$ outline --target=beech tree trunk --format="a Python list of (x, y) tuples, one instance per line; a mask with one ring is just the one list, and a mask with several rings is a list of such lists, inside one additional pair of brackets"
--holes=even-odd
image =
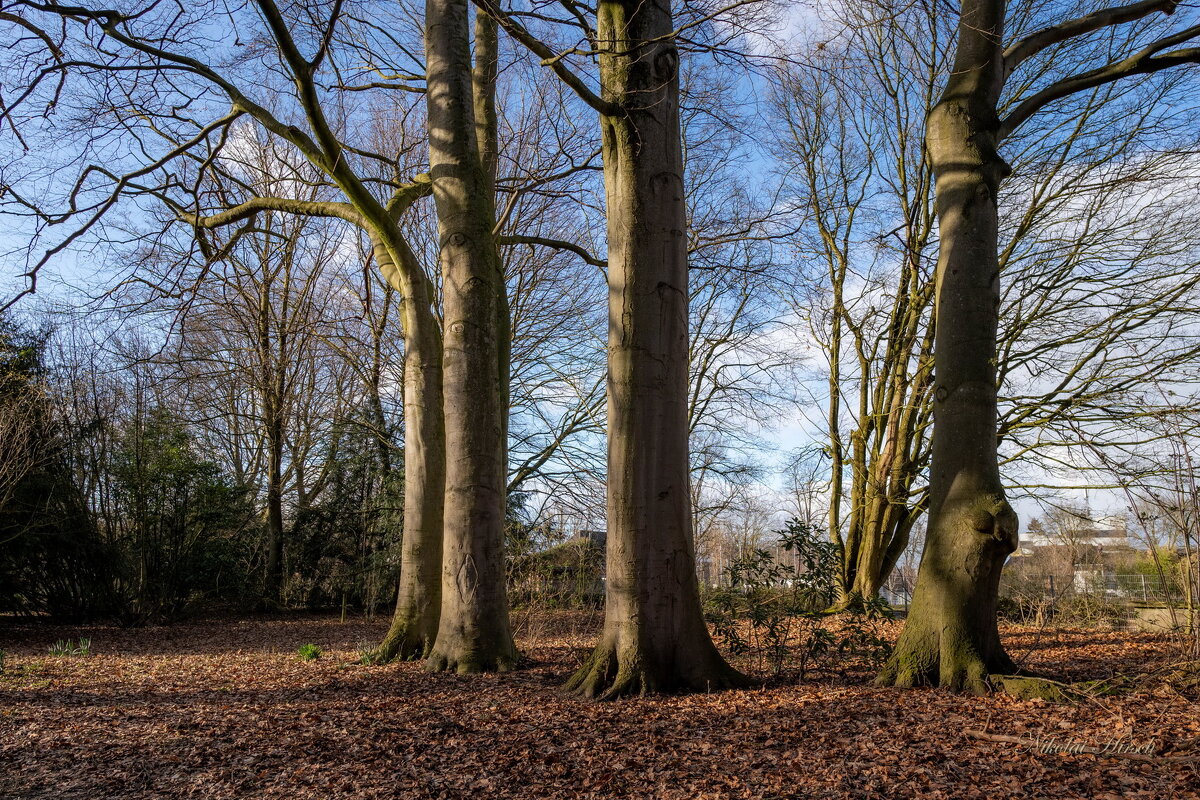
[(622, 108), (625, 114), (601, 116), (608, 227), (609, 300), (608, 447), (606, 606), (604, 630), (598, 646), (567, 686), (586, 697), (606, 698), (678, 690), (706, 690), (748, 684), (748, 680), (728, 666), (711, 641), (701, 610), (691, 534), (687, 421), (688, 351), (688, 278), (682, 153), (678, 109), (678, 53), (671, 36), (672, 24), (669, 0), (604, 0), (598, 10), (601, 82), (605, 100)]
[(404, 511), (400, 582), (392, 624), (375, 654), (379, 661), (420, 658), (430, 654), (439, 628), (443, 542), (443, 509), (446, 467), (442, 393), (442, 340), (432, 306), (432, 286), (416, 277), (423, 275), (415, 256), (401, 240), (397, 242), (408, 269), (403, 272), (397, 269), (393, 258), (383, 243), (375, 242), (375, 260), (387, 279), (402, 293), (405, 344), (404, 369), (405, 445), (404, 452)]
[(1003, 80), (1002, 42), (1005, 4), (999, 0), (974, 0), (963, 5), (954, 71), (942, 99), (928, 117), (927, 142), (936, 178), (936, 203), (941, 239), (937, 274), (934, 431), (932, 442), (929, 530), (910, 613), (896, 649), (876, 682), (882, 685), (934, 684), (956, 690), (985, 691), (989, 672), (1013, 672), (1014, 666), (1000, 643), (996, 619), (998, 585), (1004, 560), (1017, 548), (1018, 518), (1004, 496), (997, 461), (997, 414), (996, 339), (999, 292), (997, 188), (1009, 170), (996, 151), (997, 104)]
[[(485, 178), (485, 196), (489, 203), (488, 215), (495, 228), (495, 200), (499, 145), (498, 116), (496, 101), (499, 53), (499, 32), (496, 20), (481, 11), (476, 13), (474, 45), (475, 58), (472, 82), (477, 145)], [(511, 317), (503, 255), (497, 247), (497, 258), (503, 287), (497, 308), (497, 329), (501, 395), (502, 457), (507, 489), (511, 362)]]
[(444, 300), (444, 390), (447, 468), (444, 519), (441, 619), (438, 634), (427, 663), (428, 669), (467, 672), (510, 669), (518, 660), (509, 623), (503, 556), (505, 487), (503, 390), (500, 365), (503, 345), (498, 331), (505, 286), (493, 233), (494, 203), (476, 139), (468, 0), (426, 0), (426, 58), (430, 169), (438, 217)]

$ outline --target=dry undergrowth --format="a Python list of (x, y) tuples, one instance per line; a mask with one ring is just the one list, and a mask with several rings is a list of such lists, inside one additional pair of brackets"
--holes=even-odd
[[(1155, 680), (1133, 681), (1131, 691), (1061, 704), (1003, 696), (964, 697), (933, 690), (870, 689), (855, 674), (765, 689), (594, 704), (563, 696), (557, 689), (582, 658), (595, 633), (596, 616), (564, 613), (527, 623), (521, 644), (530, 660), (523, 670), (499, 676), (426, 675), (416, 664), (365, 666), (358, 663), (358, 646), (381, 638), (387, 623), (315, 618), (207, 622), (138, 630), (0, 625), (0, 648), (9, 654), (0, 681), (0, 797), (7, 798), (454, 798), (725, 798), (1043, 798), (1200, 798), (1200, 774), (1194, 764), (1037, 752), (1029, 747), (968, 737), (968, 729), (1034, 741), (1052, 736), (1102, 747), (1118, 740), (1178, 755), (1200, 742), (1200, 709), (1195, 694)], [(1005, 641), (1027, 666), (1078, 681), (1147, 675), (1166, 663), (1166, 643), (1153, 635), (1071, 630), (1010, 630)], [(91, 639), (90, 657), (49, 656), (49, 644), (82, 635)], [(295, 651), (308, 642), (321, 647), (321, 657), (304, 662)]]

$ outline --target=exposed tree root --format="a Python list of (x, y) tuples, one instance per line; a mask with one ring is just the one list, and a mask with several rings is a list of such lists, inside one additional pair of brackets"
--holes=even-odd
[(393, 624), (385, 638), (371, 653), (372, 660), (376, 663), (387, 663), (420, 659), (430, 655), (434, 642), (434, 636), (417, 630), (417, 626), (413, 624)]
[(652, 667), (645, 658), (634, 652), (628, 652), (624, 660), (619, 656), (617, 647), (612, 644), (603, 644), (597, 647), (564, 687), (567, 692), (594, 700), (611, 700), (626, 697), (665, 693), (705, 692), (754, 687), (759, 683), (728, 665), (712, 647), (714, 658), (702, 658), (700, 664), (693, 663), (680, 667)]
[(1064, 702), (1069, 699), (1064, 690), (1064, 685), (1056, 682), (1040, 678), (994, 674), (989, 677), (989, 683), (995, 689), (1021, 700), (1040, 699), (1052, 702)]
[(446, 652), (435, 648), (425, 660), (425, 670), (431, 672), (454, 672), (458, 674), (474, 674), (491, 672), (500, 673), (511, 671), (518, 666), (519, 658), (515, 652), (507, 653), (495, 653), (473, 652), (465, 648), (457, 652)]

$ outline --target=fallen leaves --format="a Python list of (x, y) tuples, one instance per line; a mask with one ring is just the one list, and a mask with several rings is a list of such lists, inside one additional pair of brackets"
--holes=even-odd
[[(515, 673), (469, 677), (424, 673), (418, 664), (358, 665), (357, 645), (383, 636), (387, 621), (343, 623), (325, 618), (209, 622), (130, 631), (10, 626), (0, 630), (0, 646), (11, 655), (0, 685), (0, 797), (19, 798), (311, 797), (400, 798), (793, 798), (1200, 797), (1200, 778), (1191, 764), (1104, 760), (1091, 755), (1041, 754), (1019, 745), (967, 738), (967, 728), (1026, 738), (1058, 735), (1100, 746), (1118, 736), (1158, 741), (1164, 754), (1200, 738), (1200, 708), (1193, 698), (1151, 688), (1076, 704), (1051, 704), (1003, 696), (965, 697), (934, 690), (899, 691), (865, 686), (865, 675), (763, 689), (593, 704), (564, 696), (558, 689), (593, 640), (595, 618), (565, 613), (543, 622), (520, 642), (530, 663)], [(1042, 632), (1011, 630), (1005, 640), (1031, 667), (1075, 680), (1104, 680), (1121, 673), (1149, 672), (1165, 658), (1164, 643), (1152, 635), (1068, 630)], [(79, 633), (92, 638), (92, 657), (50, 658), (46, 644)], [(301, 662), (295, 649), (310, 641), (325, 650), (317, 661)]]

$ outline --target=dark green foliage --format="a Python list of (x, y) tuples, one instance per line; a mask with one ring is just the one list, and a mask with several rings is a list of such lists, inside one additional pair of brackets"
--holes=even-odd
[(864, 661), (871, 667), (884, 661), (890, 649), (879, 627), (887, 615), (886, 604), (877, 599), (854, 606), (833, 619), (826, 611), (836, 597), (840, 566), (840, 549), (817, 528), (793, 519), (777, 535), (784, 556), (778, 560), (770, 550), (752, 549), (726, 569), (726, 584), (706, 596), (705, 613), (719, 640), (732, 654), (750, 658), (756, 671), (781, 676), (790, 666), (801, 680), (820, 661), (834, 657)]
[(1132, 574), (1118, 576), (1118, 584), (1131, 598), (1185, 605), (1189, 590), (1189, 573), (1196, 573), (1196, 556), (1194, 552), (1189, 560), (1185, 550), (1159, 546), (1153, 551), (1138, 554), (1131, 566)]
[(365, 422), (350, 420), (335, 427), (327, 480), (319, 500), (299, 508), (285, 550), (286, 575), (285, 600), (312, 608), (353, 606), (373, 613), (394, 602), (394, 595), (399, 576), (399, 556), (403, 525), (403, 470), (381, 463), (379, 434)]
[(514, 492), (507, 495), (505, 514), (505, 534), (504, 553), (509, 560), (519, 559), (543, 549), (565, 538), (557, 535), (554, 526), (533, 524), (526, 520), (525, 508), (527, 501), (526, 493)]
[(63, 443), (45, 389), (44, 353), (46, 338), (0, 318), (0, 426), (4, 426), (0, 462), (0, 611), (53, 616), (65, 620), (81, 620), (110, 613), (116, 606), (110, 583), (112, 558), (96, 532), (81, 492), (71, 479)]
[(117, 582), (129, 622), (163, 621), (176, 618), (198, 602), (217, 599), (238, 600), (246, 598), (251, 531), (256, 522), (247, 491), (233, 486), (217, 465), (201, 457), (187, 428), (168, 412), (159, 408), (125, 432), (111, 467), (116, 514), (110, 515), (104, 535), (121, 560)]

